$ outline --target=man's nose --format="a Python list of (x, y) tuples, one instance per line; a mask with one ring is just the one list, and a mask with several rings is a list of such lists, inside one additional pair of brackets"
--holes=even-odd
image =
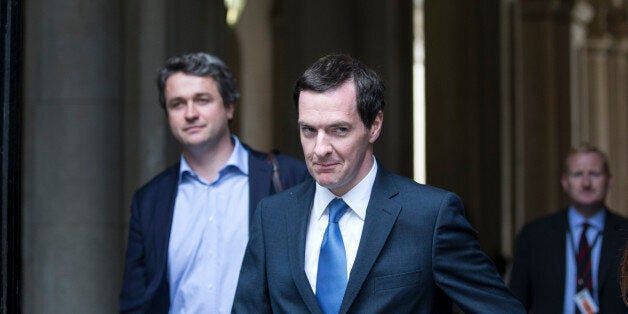
[(582, 180), (583, 185), (586, 187), (592, 186), (591, 185), (591, 175), (587, 174), (584, 174)]
[(188, 119), (193, 119), (197, 117), (198, 116), (198, 112), (196, 107), (192, 101), (190, 101), (186, 104), (185, 113), (185, 117)]
[(326, 132), (319, 132), (318, 136), (317, 134), (315, 145), (314, 152), (317, 156), (324, 156), (330, 154), (332, 150), (332, 146), (329, 140), (329, 137), (324, 133)]

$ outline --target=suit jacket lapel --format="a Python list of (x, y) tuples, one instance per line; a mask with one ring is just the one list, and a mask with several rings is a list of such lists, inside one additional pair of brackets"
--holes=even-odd
[(162, 188), (163, 192), (158, 195), (159, 199), (156, 203), (155, 214), (153, 218), (153, 235), (154, 239), (156, 263), (159, 263), (162, 269), (160, 280), (156, 280), (153, 284), (157, 284), (166, 278), (169, 238), (171, 230), (174, 209), (178, 183), (180, 164), (178, 163), (167, 170), (168, 174)]
[(346, 312), (355, 299), (363, 284), (367, 276), (372, 268), (392, 229), (401, 210), (401, 206), (391, 199), (399, 193), (393, 180), (391, 174), (380, 166), (372, 190), (368, 206), (366, 211), (366, 215), (360, 243), (355, 261), (350, 276), (341, 307), (340, 312)]
[(289, 247), (289, 259), (290, 269), (296, 286), (304, 302), (311, 313), (320, 313), (321, 311), (306, 275), (304, 268), (305, 248), (306, 237), (309, 219), (315, 192), (315, 184), (312, 180), (309, 184), (304, 184), (301, 189), (291, 192), (290, 201), (285, 210), (286, 215), (288, 243)]
[(249, 151), (249, 226), (254, 214), (254, 210), (261, 199), (269, 195), (271, 187), (272, 175), (272, 166), (259, 157), (247, 147)]

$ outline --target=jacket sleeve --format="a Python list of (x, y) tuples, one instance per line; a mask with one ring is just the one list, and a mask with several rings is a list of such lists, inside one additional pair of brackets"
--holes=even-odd
[(482, 251), (477, 240), (477, 233), (466, 220), (461, 200), (454, 193), (447, 193), (440, 205), (433, 238), (432, 266), (435, 282), (465, 313), (525, 313), (524, 308), (508, 289), (497, 272), (493, 263)]
[(311, 178), (306, 166), (303, 162), (287, 155), (279, 154), (277, 156), (280, 166), (280, 176), (281, 180), (284, 190), (289, 188)]

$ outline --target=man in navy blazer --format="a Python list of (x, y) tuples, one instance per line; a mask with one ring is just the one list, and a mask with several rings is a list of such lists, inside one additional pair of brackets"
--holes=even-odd
[(220, 59), (205, 53), (194, 53), (170, 58), (157, 77), (161, 105), (166, 111), (171, 131), (183, 149), (180, 162), (168, 168), (137, 191), (133, 198), (124, 277), (120, 300), (120, 312), (155, 313), (224, 313), (230, 311), (241, 264), (249, 233), (249, 222), (259, 201), (279, 189), (293, 186), (309, 177), (305, 165), (299, 160), (277, 153), (274, 162), (267, 161), (266, 154), (251, 149), (230, 132), (229, 125), (238, 96), (235, 81), (226, 65)]
[[(628, 313), (628, 307), (623, 303), (619, 280), (619, 271), (624, 250), (628, 236), (628, 220), (610, 211), (605, 204), (606, 195), (611, 185), (612, 179), (606, 155), (597, 147), (584, 143), (571, 149), (565, 159), (561, 183), (570, 203), (567, 209), (537, 219), (525, 225), (518, 236), (509, 286), (529, 311), (536, 313), (574, 313), (578, 307), (576, 294), (586, 295), (590, 302), (599, 309), (599, 313)], [(577, 258), (581, 243), (585, 238), (589, 249), (584, 255), (590, 262), (586, 276), (579, 276)], [(589, 287), (579, 283), (580, 277), (589, 279)], [(582, 228), (586, 222), (587, 229)], [(586, 265), (586, 260), (580, 265)]]
[(373, 144), (379, 136), (383, 122), (384, 86), (378, 75), (358, 61), (346, 55), (330, 55), (317, 60), (297, 81), (294, 92), (294, 101), (297, 108), (301, 140), (307, 167), (315, 181), (307, 181), (279, 194), (271, 196), (261, 201), (255, 213), (250, 239), (243, 263), (233, 308), (234, 313), (433, 313), (451, 312), (453, 302), (466, 313), (524, 313), (523, 308), (506, 287), (489, 258), (480, 250), (475, 231), (466, 220), (461, 200), (453, 193), (421, 184), (389, 172), (378, 163), (373, 155)]

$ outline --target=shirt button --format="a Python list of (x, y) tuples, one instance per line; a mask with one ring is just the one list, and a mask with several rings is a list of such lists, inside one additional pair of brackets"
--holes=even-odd
[(214, 216), (210, 216), (209, 219), (210, 222), (213, 222), (214, 220)]
[(208, 286), (208, 289), (213, 290), (213, 284), (210, 283)]
[(213, 257), (214, 253), (213, 250), (211, 250), (208, 252), (210, 257)]

